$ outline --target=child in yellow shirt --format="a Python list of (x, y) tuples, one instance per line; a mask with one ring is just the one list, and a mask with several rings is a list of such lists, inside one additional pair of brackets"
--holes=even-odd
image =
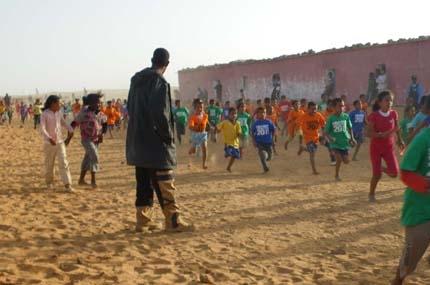
[(236, 159), (240, 159), (240, 149), (239, 151), (240, 143), (239, 139), (242, 133), (240, 124), (237, 120), (237, 110), (234, 108), (230, 108), (228, 112), (228, 118), (220, 123), (219, 123), (217, 127), (217, 131), (222, 133), (224, 138), (225, 149), (225, 156), (226, 158), (230, 157), (230, 159), (227, 167), (227, 171), (231, 172), (231, 168), (233, 164)]

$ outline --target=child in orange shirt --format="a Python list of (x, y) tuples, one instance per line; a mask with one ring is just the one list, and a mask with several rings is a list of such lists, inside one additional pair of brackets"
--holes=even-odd
[(299, 125), (301, 130), (303, 134), (303, 137), (300, 137), (300, 147), (297, 155), (301, 155), (303, 151), (307, 151), (310, 155), (310, 160), (312, 169), (314, 175), (318, 175), (315, 164), (315, 155), (320, 138), (320, 130), (324, 129), (325, 123), (325, 119), (320, 113), (316, 111), (317, 107), (314, 102), (309, 102), (307, 107), (307, 112), (300, 117), (299, 121)]
[(107, 102), (107, 106), (103, 111), (104, 113), (107, 117), (107, 128), (109, 132), (110, 138), (113, 138), (112, 130), (114, 129), (115, 124), (120, 117), (120, 115), (119, 113), (114, 106), (113, 106), (111, 101), (109, 101)]
[(203, 169), (207, 169), (206, 158), (207, 160), (207, 141), (208, 137), (206, 129), (208, 122), (208, 115), (204, 111), (203, 101), (198, 99), (194, 103), (195, 112), (189, 119), (189, 128), (191, 131), (191, 143), (192, 145), (189, 151), (189, 154), (192, 155), (196, 153), (196, 148), (201, 146), (202, 152), (202, 165)]
[(300, 132), (300, 128), (299, 121), (300, 117), (305, 114), (302, 110), (299, 109), (299, 104), (298, 100), (293, 100), (291, 103), (293, 108), (294, 109), (290, 110), (288, 116), (287, 121), (288, 137), (285, 143), (285, 150), (289, 149), (288, 148), (289, 143), (295, 138), (296, 134), (302, 135)]

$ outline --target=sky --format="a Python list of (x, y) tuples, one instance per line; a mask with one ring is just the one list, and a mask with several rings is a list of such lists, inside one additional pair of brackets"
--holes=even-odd
[(430, 1), (340, 0), (324, 1), (248, 0), (105, 0), (0, 0), (0, 94), (6, 93), (23, 95), (34, 93), (37, 88), (40, 92), (59, 91), (75, 91), (84, 89), (127, 89), (132, 74), (150, 65), (153, 49), (164, 46), (171, 54), (171, 63), (165, 76), (172, 85), (178, 85), (177, 71), (184, 68), (228, 62), (240, 59), (260, 59), (301, 52), (311, 49), (316, 51), (358, 43), (383, 43), (390, 39), (407, 38), (430, 35), (429, 13)]

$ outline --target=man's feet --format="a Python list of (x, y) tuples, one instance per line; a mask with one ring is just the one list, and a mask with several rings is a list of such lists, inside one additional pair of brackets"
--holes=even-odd
[(331, 161), (330, 164), (330, 166), (336, 166), (336, 161)]
[(92, 183), (91, 186), (92, 189), (97, 189), (98, 187), (99, 186), (95, 183)]
[(304, 146), (300, 146), (298, 151), (297, 155), (301, 155), (303, 152), (304, 150), (305, 152), (305, 147)]
[(368, 197), (368, 199), (370, 203), (375, 203), (376, 201), (375, 195), (373, 194), (369, 194)]
[(358, 161), (358, 160), (355, 156), (354, 158), (353, 156), (352, 161)]
[(87, 182), (83, 180), (79, 180), (78, 183), (79, 186), (89, 186), (89, 182), (88, 184)]
[(201, 167), (205, 170), (207, 170), (209, 168), (205, 165), (204, 165)]
[(226, 170), (227, 171), (231, 173), (232, 172), (231, 168), (227, 167)]
[(175, 213), (170, 219), (166, 219), (166, 221), (165, 230), (169, 232), (191, 232), (195, 230), (195, 226), (192, 224), (186, 222), (181, 218), (180, 218), (178, 213)]
[(335, 181), (339, 182), (343, 180), (338, 176), (335, 176)]
[(264, 168), (263, 171), (264, 174), (268, 173), (270, 170), (269, 168)]
[(319, 175), (320, 173), (316, 171), (315, 172), (314, 170), (313, 175)]
[(148, 206), (144, 206), (146, 207), (137, 207), (136, 210), (136, 224), (135, 228), (136, 232), (142, 232), (146, 230), (160, 230), (162, 227), (161, 223), (154, 221), (153, 216), (154, 216), (153, 212), (153, 208)]
[(284, 148), (287, 152), (288, 148), (288, 144), (287, 141), (284, 145)]

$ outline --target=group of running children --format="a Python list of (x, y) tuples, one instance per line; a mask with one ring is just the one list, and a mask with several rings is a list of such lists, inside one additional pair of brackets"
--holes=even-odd
[[(368, 198), (370, 203), (376, 202), (375, 191), (383, 173), (394, 178), (401, 174), (401, 179), (407, 186), (404, 196), (404, 202), (401, 218), (402, 223), (405, 227), (405, 245), (393, 284), (398, 285), (403, 283), (406, 277), (414, 271), (430, 243), (430, 95), (421, 97), (418, 113), (412, 104), (405, 107), (403, 120), (399, 121), (398, 113), (393, 108), (394, 93), (382, 90), (379, 94), (370, 111), (364, 95), (354, 102), (352, 108), (346, 104), (345, 96), (331, 100), (323, 101), (318, 105), (305, 99), (288, 101), (284, 95), (279, 103), (266, 98), (263, 106), (259, 100), (255, 111), (249, 102), (238, 101), (236, 109), (227, 102), (223, 109), (211, 99), (205, 111), (202, 100), (193, 101), (194, 113), (190, 115), (188, 109), (181, 106), (181, 102), (176, 100), (174, 113), (176, 118), (177, 136), (180, 144), (187, 128), (191, 130), (191, 145), (190, 154), (195, 154), (196, 148), (201, 147), (203, 154), (203, 168), (206, 169), (208, 132), (212, 141), (216, 142), (216, 133), (223, 133), (225, 157), (229, 159), (226, 171), (230, 171), (234, 161), (242, 157), (250, 137), (257, 150), (264, 172), (269, 172), (268, 162), (276, 151), (277, 131), (281, 129), (281, 136), (286, 130), (288, 135), (284, 146), (286, 150), (295, 137), (299, 136), (298, 156), (305, 152), (309, 152), (312, 171), (316, 176), (315, 154), (320, 144), (327, 147), (331, 162), (335, 167), (335, 180), (340, 181), (340, 166), (350, 162), (349, 152), (351, 148), (356, 147), (351, 160), (357, 160), (357, 155), (366, 135), (370, 138), (370, 157), (372, 168), (372, 175)], [(400, 168), (396, 154), (396, 144), (403, 158)], [(278, 117), (283, 124), (282, 129), (278, 126)]]
[[(365, 136), (370, 137), (370, 157), (373, 173), (370, 185), (369, 202), (375, 202), (375, 191), (383, 172), (391, 177), (397, 177), (400, 172), (402, 180), (407, 186), (402, 214), (402, 221), (406, 228), (406, 246), (393, 284), (401, 284), (406, 276), (412, 272), (430, 243), (430, 194), (430, 145), (430, 96), (424, 96), (421, 101), (420, 110), (416, 114), (414, 106), (406, 106), (404, 118), (399, 123), (399, 117), (396, 111), (392, 109), (394, 97), (390, 91), (382, 91), (378, 96), (369, 113), (364, 96), (353, 102), (352, 108), (346, 104), (346, 97), (338, 98), (317, 104), (311, 102), (292, 100), (282, 97), (279, 103), (268, 98), (264, 99), (264, 104), (260, 101), (255, 109), (248, 101), (237, 101), (237, 109), (226, 103), (223, 109), (211, 99), (207, 108), (201, 100), (193, 101), (193, 115), (176, 99), (174, 113), (178, 142), (182, 144), (182, 137), (188, 128), (191, 132), (191, 147), (188, 154), (194, 154), (199, 147), (202, 152), (202, 167), (206, 169), (208, 132), (212, 141), (217, 142), (217, 133), (221, 133), (224, 140), (224, 154), (228, 160), (227, 171), (231, 171), (235, 160), (242, 158), (246, 147), (250, 139), (258, 153), (264, 173), (269, 171), (268, 162), (276, 151), (277, 132), (288, 133), (284, 146), (287, 151), (295, 137), (299, 138), (298, 156), (305, 152), (309, 153), (313, 174), (317, 175), (315, 154), (320, 144), (327, 147), (331, 162), (335, 167), (335, 180), (340, 181), (340, 166), (350, 162), (349, 152), (351, 148), (356, 147), (351, 160), (357, 160), (357, 154)], [(90, 94), (84, 100), (84, 104), (75, 115), (72, 124), (66, 124), (64, 117), (60, 115), (60, 97), (53, 95), (47, 98), (41, 116), (41, 129), (45, 142), (44, 147), (46, 171), (46, 182), (49, 188), (53, 182), (53, 163), (56, 157), (59, 162), (60, 174), (67, 191), (72, 191), (70, 174), (65, 149), (73, 135), (73, 129), (79, 126), (81, 133), (81, 142), (86, 152), (82, 161), (79, 185), (88, 185), (85, 179), (86, 173), (91, 172), (91, 187), (97, 188), (95, 175), (98, 170), (98, 146), (102, 142), (104, 133), (113, 128), (119, 115), (110, 102), (102, 111), (99, 94)], [(395, 152), (396, 144), (404, 156), (400, 168)], [(60, 130), (62, 126), (68, 129), (68, 136), (64, 141)], [(281, 130), (278, 122), (284, 122)]]

